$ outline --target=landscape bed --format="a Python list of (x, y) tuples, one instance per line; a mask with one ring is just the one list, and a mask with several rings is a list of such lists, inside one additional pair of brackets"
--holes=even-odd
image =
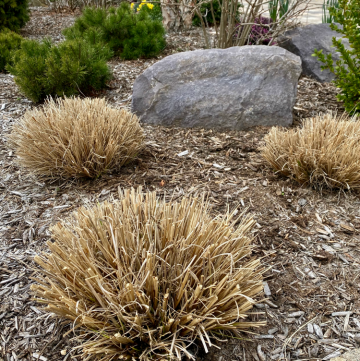
[[(305, 359), (328, 359), (360, 345), (360, 227), (359, 198), (356, 192), (313, 190), (275, 174), (266, 164), (258, 152), (269, 129), (260, 127), (246, 131), (230, 131), (225, 133), (209, 130), (154, 127), (145, 124), (145, 149), (138, 160), (121, 169), (119, 173), (106, 175), (95, 181), (47, 182), (40, 181), (17, 167), (5, 139), (13, 122), (35, 105), (20, 95), (10, 74), (0, 74), (0, 121), (1, 127), (0, 150), (0, 301), (0, 360), (80, 360), (76, 353), (71, 351), (73, 334), (70, 327), (42, 312), (30, 296), (35, 255), (46, 249), (45, 241), (49, 239), (48, 228), (80, 206), (117, 197), (119, 189), (141, 186), (148, 191), (156, 190), (159, 196), (165, 195), (167, 200), (206, 193), (210, 202), (212, 215), (222, 214), (229, 208), (252, 213), (257, 223), (253, 233), (255, 246), (253, 254), (262, 258), (262, 263), (268, 270), (265, 274), (265, 295), (268, 301), (261, 301), (252, 309), (250, 320), (267, 320), (267, 326), (245, 334), (242, 340), (232, 338), (216, 344), (222, 349), (211, 348), (207, 355), (195, 346), (190, 351), (207, 360), (262, 360), (286, 357), (290, 360)], [(297, 102), (294, 109), (294, 126), (298, 126), (305, 118), (330, 110), (342, 114), (343, 106), (335, 100), (336, 88), (330, 84), (321, 84), (307, 77), (299, 80)], [(114, 59), (109, 62), (115, 74), (109, 89), (97, 95), (107, 99), (112, 106), (119, 108), (130, 107), (132, 85), (136, 77), (157, 60), (122, 61)], [(34, 9), (30, 21), (23, 31), (23, 36), (40, 39), (47, 35), (60, 41), (62, 28), (71, 25), (75, 15), (66, 13), (54, 14), (42, 9)], [(167, 49), (164, 56), (178, 51), (193, 50), (203, 46), (199, 31), (195, 30), (188, 33), (169, 36)]]

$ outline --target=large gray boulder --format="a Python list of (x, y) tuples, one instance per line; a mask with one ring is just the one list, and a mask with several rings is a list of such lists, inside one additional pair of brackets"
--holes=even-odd
[(301, 61), (299, 57), (279, 47), (257, 46), (244, 46), (225, 49), (200, 50), (175, 54), (167, 57), (148, 68), (136, 80), (133, 88), (132, 111), (139, 116), (143, 122), (157, 125), (187, 127), (197, 127), (224, 130), (240, 130), (259, 125), (268, 126), (278, 125), (283, 126), (289, 126), (292, 122), (292, 112), (296, 96), (298, 79), (301, 72)]
[[(281, 37), (278, 40), (278, 45), (299, 56), (302, 61), (302, 73), (315, 79), (320, 82), (331, 82), (334, 78), (334, 74), (327, 70), (321, 71), (321, 65), (323, 65), (317, 58), (312, 56), (314, 49), (320, 50), (323, 49), (323, 53), (326, 54), (331, 53), (334, 60), (339, 60), (339, 55), (332, 46), (332, 37), (340, 38), (343, 35), (330, 29), (329, 24), (312, 24), (302, 27), (298, 27), (287, 32)], [(343, 40), (345, 46), (348, 46), (348, 40)]]

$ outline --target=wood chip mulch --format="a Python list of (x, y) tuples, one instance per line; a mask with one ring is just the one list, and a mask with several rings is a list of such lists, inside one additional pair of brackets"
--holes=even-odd
[[(46, 249), (45, 242), (50, 239), (49, 226), (68, 215), (79, 206), (117, 197), (118, 187), (125, 188), (141, 186), (173, 198), (206, 193), (212, 206), (213, 215), (222, 214), (229, 208), (253, 214), (257, 222), (254, 232), (254, 256), (260, 257), (267, 268), (264, 293), (252, 311), (251, 319), (267, 319), (267, 326), (245, 335), (243, 340), (232, 338), (216, 344), (221, 350), (214, 348), (206, 355), (195, 346), (193, 350), (198, 359), (230, 361), (235, 360), (328, 360), (360, 345), (360, 228), (359, 197), (357, 193), (320, 191), (300, 186), (292, 181), (274, 174), (258, 153), (268, 129), (260, 127), (246, 131), (222, 133), (210, 130), (154, 127), (145, 125), (146, 148), (137, 161), (122, 169), (119, 173), (107, 175), (96, 181), (68, 182), (43, 182), (16, 165), (14, 156), (6, 145), (6, 137), (12, 125), (26, 110), (35, 106), (21, 95), (9, 74), (0, 75), (0, 361), (34, 360), (51, 361), (81, 360), (71, 349), (71, 327), (43, 312), (31, 298), (30, 287), (34, 273), (33, 256)], [(329, 109), (341, 113), (344, 109), (336, 100), (337, 89), (332, 84), (321, 84), (303, 77), (299, 82), (297, 103), (294, 112), (296, 122)], [(110, 63), (116, 74), (108, 90), (100, 95), (106, 97), (113, 106), (125, 107), (129, 106), (133, 81), (144, 69), (157, 60), (122, 61), (114, 59)], [(173, 36), (168, 51), (187, 50), (201, 46), (200, 38), (194, 33)], [(45, 17), (46, 12), (34, 11), (32, 21)], [(29, 36), (40, 37), (29, 24)], [(46, 20), (50, 30), (53, 17), (49, 16)], [(58, 29), (53, 36), (60, 36)]]

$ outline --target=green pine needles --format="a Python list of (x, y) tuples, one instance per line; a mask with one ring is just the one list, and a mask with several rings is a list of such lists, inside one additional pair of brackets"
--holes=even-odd
[(30, 19), (29, 17), (28, 0), (0, 0), (0, 31), (6, 28), (15, 31), (19, 31), (26, 23)]
[(106, 82), (110, 80), (112, 74), (105, 61), (112, 56), (111, 50), (106, 46), (99, 43), (95, 45), (84, 39), (67, 40), (57, 46), (51, 43), (50, 39), (46, 39), (41, 42), (30, 40), (24, 40), (20, 49), (14, 52), (13, 58), (14, 64), (7, 66), (7, 70), (15, 76), (15, 81), (24, 95), (35, 102), (43, 101), (48, 96), (69, 96), (77, 94), (88, 94), (93, 91), (100, 90), (106, 86)]
[(338, 8), (334, 6), (329, 8), (329, 13), (334, 19), (334, 23), (330, 24), (330, 28), (344, 35), (343, 37), (348, 39), (350, 44), (350, 49), (346, 49), (341, 39), (337, 39), (333, 36), (333, 45), (340, 54), (340, 58), (335, 65), (331, 54), (323, 54), (323, 50), (314, 50), (314, 54), (323, 64), (322, 69), (328, 69), (336, 75), (334, 82), (337, 87), (341, 89), (341, 93), (338, 95), (338, 99), (344, 102), (345, 109), (352, 114), (360, 111), (360, 21), (360, 0), (339, 0), (339, 4)]
[(111, 72), (106, 63), (115, 53), (125, 59), (147, 58), (157, 56), (165, 48), (165, 31), (161, 21), (151, 14), (154, 6), (141, 6), (139, 12), (132, 9), (128, 3), (121, 3), (118, 8), (111, 7), (107, 9), (86, 8), (83, 13), (76, 21), (74, 25), (64, 31), (66, 40), (55, 46), (48, 38), (40, 42), (32, 40), (13, 39), (14, 45), (7, 45), (3, 42), (11, 50), (4, 52), (6, 59), (2, 61), (2, 39), (0, 35), (0, 72), (4, 67), (15, 77), (15, 81), (22, 93), (34, 102), (40, 102), (49, 96), (70, 96), (78, 94), (87, 95), (104, 88), (111, 77)]
[(23, 38), (19, 35), (14, 32), (7, 29), (6, 29), (1, 32), (0, 33), (0, 72), (6, 71), (5, 70), (5, 66), (12, 63), (12, 51), (14, 51), (20, 48), (21, 44)]
[(149, 14), (151, 10), (144, 6), (140, 11), (136, 12), (132, 9), (128, 3), (122, 2), (118, 8), (113, 7), (105, 9), (86, 8), (81, 16), (76, 21), (74, 25), (63, 32), (67, 39), (87, 38), (90, 32), (97, 32), (102, 42), (108, 45), (114, 52), (117, 55), (124, 59), (148, 58), (158, 56), (165, 46), (165, 31), (161, 21), (153, 19)]

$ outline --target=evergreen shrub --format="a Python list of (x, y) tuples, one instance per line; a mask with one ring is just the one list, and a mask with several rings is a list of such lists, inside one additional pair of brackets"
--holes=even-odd
[(0, 31), (6, 28), (15, 31), (19, 31), (26, 23), (30, 19), (28, 5), (28, 0), (0, 0)]
[(101, 41), (108, 46), (118, 55), (125, 59), (148, 58), (158, 56), (165, 46), (165, 31), (161, 21), (151, 19), (149, 12), (151, 9), (144, 5), (138, 12), (133, 11), (128, 3), (122, 2), (118, 8), (111, 7), (107, 9), (99, 8), (88, 8), (84, 9), (83, 14), (76, 20), (74, 25), (63, 32), (67, 39), (75, 39), (86, 36), (89, 31), (95, 31), (100, 34)]
[(14, 32), (7, 29), (4, 29), (0, 34), (0, 72), (6, 71), (5, 70), (5, 66), (12, 63), (12, 52), (20, 48), (23, 39), (21, 36)]
[[(350, 113), (360, 112), (360, 29), (360, 0), (339, 0), (338, 4), (329, 8), (329, 12), (332, 17), (334, 22), (330, 24), (330, 28), (344, 35), (339, 38), (333, 37), (332, 42), (337, 51), (340, 55), (340, 58), (335, 65), (331, 53), (325, 55), (322, 50), (315, 50), (313, 55), (317, 57), (323, 64), (320, 69), (328, 69), (335, 74), (334, 84), (342, 90), (338, 96), (339, 100), (344, 102), (345, 109)], [(350, 45), (349, 49), (345, 48), (344, 44), (341, 40), (344, 38), (348, 39)]]
[(33, 40), (24, 40), (20, 49), (14, 52), (13, 60), (14, 64), (6, 67), (8, 71), (15, 76), (15, 81), (24, 95), (35, 102), (43, 101), (48, 96), (69, 96), (81, 93), (86, 94), (103, 89), (106, 85), (106, 83), (111, 77), (111, 72), (105, 61), (112, 56), (111, 50), (106, 46), (99, 42), (92, 44), (86, 39), (77, 39), (64, 41), (58, 45), (54, 45), (48, 38), (40, 42)]
[(235, 212), (214, 218), (204, 198), (185, 198), (178, 202), (166, 202), (165, 197), (157, 198), (155, 192), (142, 193), (141, 189), (119, 191), (120, 199), (110, 202), (99, 203), (91, 208), (81, 207), (73, 216), (52, 227), (52, 241), (47, 242), (50, 251), (34, 258), (40, 266), (37, 283), (31, 287), (38, 301), (46, 306), (45, 310), (69, 321), (72, 327), (80, 327), (79, 341), (84, 341), (79, 346), (84, 360), (95, 359), (101, 361), (128, 360), (182, 360), (182, 355), (191, 360), (196, 359), (187, 349), (197, 338), (206, 352), (226, 330), (241, 338), (241, 332), (252, 327), (261, 326), (265, 323), (247, 318), (248, 313), (263, 288), (260, 260), (252, 258), (251, 230), (256, 223), (254, 219), (244, 216), (235, 216)]

